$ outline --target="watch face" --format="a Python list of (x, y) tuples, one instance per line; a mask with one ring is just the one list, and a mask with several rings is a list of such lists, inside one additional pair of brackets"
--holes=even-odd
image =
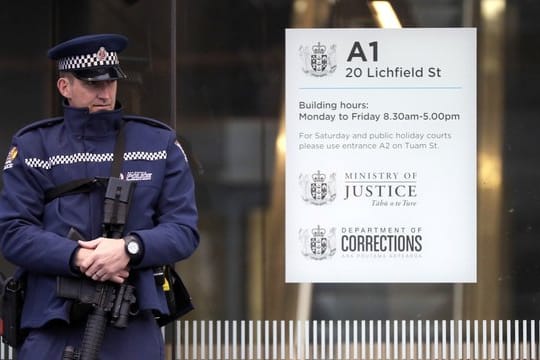
[(137, 242), (133, 241), (132, 241), (128, 243), (127, 248), (129, 253), (133, 255), (138, 254), (139, 250), (139, 246)]

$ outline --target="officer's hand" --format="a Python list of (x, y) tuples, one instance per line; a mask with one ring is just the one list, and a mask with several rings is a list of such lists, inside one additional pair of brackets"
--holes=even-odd
[(84, 274), (96, 281), (111, 281), (122, 284), (129, 275), (129, 270), (128, 265), (129, 261), (129, 257), (125, 251), (125, 243), (120, 239), (101, 238), (89, 241), (78, 241), (81, 248), (78, 252), (77, 258), (81, 257), (79, 268)]

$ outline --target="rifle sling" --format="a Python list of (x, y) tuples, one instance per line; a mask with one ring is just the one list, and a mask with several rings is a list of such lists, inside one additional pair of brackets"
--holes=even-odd
[[(93, 177), (95, 178), (84, 178), (66, 182), (46, 191), (44, 199), (46, 204), (48, 203), (56, 198), (63, 196), (81, 193), (85, 193), (90, 192), (94, 189), (96, 185), (106, 185), (108, 180), (107, 178)], [(125, 141), (123, 122), (117, 134), (114, 151), (113, 160), (111, 167), (111, 177), (120, 177), (123, 159), (123, 152)]]

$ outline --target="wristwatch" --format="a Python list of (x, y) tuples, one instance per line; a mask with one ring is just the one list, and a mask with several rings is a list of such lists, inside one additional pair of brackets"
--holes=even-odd
[(128, 255), (130, 259), (130, 264), (137, 264), (142, 258), (143, 251), (142, 246), (141, 240), (136, 236), (132, 235), (128, 235), (124, 237), (125, 245), (125, 250)]

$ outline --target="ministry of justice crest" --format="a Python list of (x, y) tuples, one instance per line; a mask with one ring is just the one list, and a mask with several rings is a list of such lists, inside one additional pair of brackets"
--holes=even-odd
[(301, 188), (301, 196), (303, 201), (316, 205), (322, 205), (334, 201), (336, 197), (336, 175), (334, 172), (328, 176), (324, 174), (319, 170), (318, 172), (310, 175), (308, 174), (301, 174), (299, 177), (299, 184)]
[(315, 228), (311, 229), (299, 229), (299, 239), (301, 247), (301, 251), (303, 256), (316, 260), (322, 260), (333, 256), (336, 251), (335, 243), (336, 229), (332, 228), (328, 231), (319, 225)]
[(299, 54), (303, 64), (302, 69), (304, 73), (319, 77), (325, 76), (332, 73), (336, 70), (336, 46), (335, 44), (328, 47), (319, 42), (315, 45), (311, 46), (301, 46), (299, 49)]

